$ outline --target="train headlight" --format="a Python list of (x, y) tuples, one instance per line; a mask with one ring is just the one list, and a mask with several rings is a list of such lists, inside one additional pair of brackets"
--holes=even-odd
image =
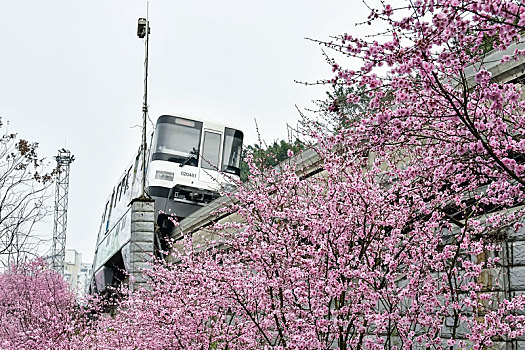
[(155, 175), (155, 179), (163, 180), (168, 181), (173, 181), (174, 177), (174, 173), (170, 172), (162, 171), (156, 171)]

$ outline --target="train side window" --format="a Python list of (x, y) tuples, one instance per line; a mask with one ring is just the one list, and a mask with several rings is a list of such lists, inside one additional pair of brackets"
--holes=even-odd
[(131, 182), (135, 182), (137, 175), (139, 160), (141, 154), (139, 153), (138, 153), (135, 160), (133, 174), (133, 181)]
[(112, 207), (115, 207), (116, 205), (118, 193), (118, 187), (115, 191), (115, 188), (112, 195)]
[(115, 198), (114, 205), (115, 207), (119, 199), (120, 186), (120, 182), (117, 186)]
[(120, 201), (123, 189), (123, 185), (122, 180), (119, 184), (119, 194), (118, 201)]
[(119, 199), (120, 202), (122, 195), (123, 191), (124, 193), (125, 187), (125, 177), (121, 180), (120, 184)]
[[(104, 218), (103, 222), (105, 226), (105, 231), (104, 231), (106, 234), (109, 228), (109, 220), (111, 212), (111, 205), (109, 200), (106, 204), (105, 208), (106, 208), (104, 216)], [(107, 213), (107, 217), (106, 215)]]
[(112, 211), (114, 196), (115, 198), (115, 191), (114, 189), (111, 198), (112, 199), (108, 202), (109, 206), (108, 211), (108, 215), (106, 221), (106, 233), (109, 229), (109, 225)]
[(225, 128), (223, 150), (222, 166), (222, 170), (227, 173), (234, 174), (238, 176), (240, 175), (240, 169), (241, 155), (243, 139), (243, 133), (238, 130), (227, 128)]
[(127, 172), (126, 179), (126, 191), (128, 190), (130, 186), (129, 182), (132, 169), (132, 167), (130, 167)]
[(214, 170), (218, 171), (219, 160), (219, 156), (221, 140), (221, 134), (209, 131), (205, 131), (203, 148), (202, 155), (202, 160), (201, 167), (204, 169)]
[(103, 215), (102, 222), (105, 222), (107, 213), (108, 207), (109, 202), (107, 202), (105, 206), (104, 212)]

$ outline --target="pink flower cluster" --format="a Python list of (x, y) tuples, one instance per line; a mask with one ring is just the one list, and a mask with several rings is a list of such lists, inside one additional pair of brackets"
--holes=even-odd
[(8, 350), (23, 349), (67, 349), (74, 344), (75, 332), (77, 325), (75, 315), (76, 304), (74, 296), (69, 290), (65, 282), (60, 275), (53, 270), (47, 269), (43, 261), (36, 261), (13, 267), (0, 275), (0, 348)]
[[(345, 35), (324, 44), (329, 48), (362, 61), (361, 67), (345, 69), (343, 62), (333, 63), (334, 82), (352, 88), (346, 103), (369, 104), (345, 116), (348, 123), (330, 130), (304, 119), (310, 135), (317, 140), (316, 150), (322, 172), (307, 177), (308, 169), (296, 169), (293, 162), (275, 169), (262, 169), (252, 156), (247, 157), (251, 169), (250, 182), (233, 194), (235, 205), (222, 209), (222, 220), (178, 244), (169, 263), (160, 262), (145, 273), (152, 279), (147, 289), (125, 293), (114, 317), (100, 316), (74, 334), (83, 348), (120, 349), (198, 348), (399, 349), (454, 347), (480, 349), (525, 335), (524, 297), (504, 294), (506, 279), (500, 278), (502, 242), (521, 228), (524, 220), (525, 180), (525, 103), (521, 101), (521, 86), (514, 84), (498, 84), (487, 70), (479, 68), (487, 49), (502, 50), (519, 40), (525, 24), (525, 6), (518, 0), (417, 0), (404, 3), (402, 7), (379, 3), (366, 21), (385, 21), (387, 39), (370, 41)], [(44, 319), (36, 312), (35, 328), (55, 339), (65, 337), (36, 320)], [(8, 343), (27, 335), (18, 325), (2, 340)], [(11, 299), (23, 303), (13, 289), (6, 293), (7, 306)], [(9, 313), (14, 321), (27, 313)], [(466, 73), (471, 66), (478, 67), (470, 76)], [(519, 58), (524, 53), (518, 49), (514, 55)], [(334, 123), (342, 119), (332, 115)]]

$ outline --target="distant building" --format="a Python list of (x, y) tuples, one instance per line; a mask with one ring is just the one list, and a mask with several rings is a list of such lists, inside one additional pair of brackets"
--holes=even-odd
[(91, 273), (91, 264), (86, 263), (82, 263), (82, 254), (72, 249), (66, 249), (65, 253), (64, 268), (64, 278), (71, 288), (78, 295), (84, 295), (89, 281), (89, 277)]

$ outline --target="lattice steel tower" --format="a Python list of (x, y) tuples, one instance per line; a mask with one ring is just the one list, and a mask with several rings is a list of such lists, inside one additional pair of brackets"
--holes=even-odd
[(67, 217), (69, 182), (69, 175), (70, 165), (75, 159), (67, 149), (60, 149), (55, 159), (57, 162), (58, 172), (56, 176), (55, 206), (54, 213), (54, 226), (52, 252), (52, 268), (63, 274), (64, 266)]

